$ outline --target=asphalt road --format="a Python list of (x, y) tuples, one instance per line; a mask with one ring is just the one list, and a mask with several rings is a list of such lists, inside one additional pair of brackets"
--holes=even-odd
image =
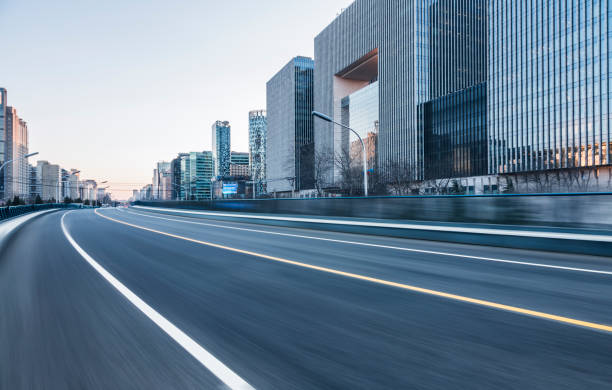
[[(358, 235), (169, 216), (135, 210), (104, 209), (49, 213), (31, 220), (14, 233), (0, 254), (0, 389), (221, 389), (229, 385), (227, 371), (257, 389), (612, 389), (612, 259)], [(176, 327), (170, 332), (164, 320)]]

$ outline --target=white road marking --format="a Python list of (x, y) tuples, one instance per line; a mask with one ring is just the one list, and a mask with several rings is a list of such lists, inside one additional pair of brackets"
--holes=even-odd
[(178, 214), (190, 214), (229, 217), (249, 219), (276, 220), (282, 221), (316, 223), (371, 227), (376, 227), (400, 229), (413, 230), (426, 230), (446, 232), (513, 236), (524, 237), (547, 238), (585, 241), (612, 242), (612, 235), (604, 235), (573, 233), (562, 233), (538, 231), (529, 231), (502, 229), (473, 228), (448, 226), (395, 223), (389, 223), (362, 221), (354, 221), (331, 219), (324, 219), (297, 217), (288, 217), (244, 214), (234, 213), (204, 212), (182, 209), (177, 209), (159, 208), (140, 206), (132, 206), (139, 209), (163, 211)]
[(178, 219), (148, 215), (131, 211), (125, 211), (130, 214), (171, 221), (235, 230), (254, 232), (273, 235), (315, 240), (331, 242), (354, 245), (387, 249), (410, 252), (462, 258), (492, 262), (504, 263), (534, 267), (557, 269), (561, 270), (590, 273), (608, 275), (612, 275), (612, 271), (608, 271), (591, 269), (561, 266), (546, 264), (486, 257), (426, 250), (386, 245), (352, 241), (293, 234), (246, 228), (235, 227), (209, 223), (182, 220)]
[(130, 290), (105, 269), (77, 244), (68, 231), (64, 221), (66, 215), (71, 213), (69, 212), (63, 215), (61, 219), (61, 226), (64, 234), (67, 240), (82, 257), (105, 279), (137, 308), (180, 345), (221, 381), (226, 385), (232, 389), (254, 389), (249, 384), (182, 331), (150, 306)]

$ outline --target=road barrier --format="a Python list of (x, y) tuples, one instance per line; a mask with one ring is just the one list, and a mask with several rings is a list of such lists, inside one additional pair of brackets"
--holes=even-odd
[(391, 220), (414, 221), (533, 226), (606, 230), (612, 231), (612, 193), (583, 193), (575, 194), (480, 195), (472, 196), (422, 196), (400, 197), (342, 198), (290, 199), (226, 200), (205, 201), (201, 202), (189, 201), (139, 201), (134, 204), (145, 206), (220, 211), (235, 211), (255, 213), (363, 218)]
[(19, 216), (25, 214), (44, 210), (55, 209), (64, 209), (69, 208), (73, 209), (78, 208), (88, 208), (92, 206), (85, 206), (81, 204), (77, 204), (71, 203), (72, 204), (60, 203), (49, 203), (47, 204), (38, 204), (19, 206), (9, 206), (0, 208), (0, 221)]

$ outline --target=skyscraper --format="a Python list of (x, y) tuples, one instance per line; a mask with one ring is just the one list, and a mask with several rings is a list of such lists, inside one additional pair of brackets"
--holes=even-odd
[(28, 132), (27, 123), (18, 116), (15, 108), (11, 107), (7, 107), (5, 113), (6, 113), (5, 148), (5, 154), (6, 161), (14, 160), (4, 168), (5, 182), (5, 199), (11, 199), (16, 196), (23, 198), (27, 198), (29, 193), (28, 186), (28, 177), (29, 173), (27, 160), (23, 158), (28, 152)]
[(214, 166), (212, 152), (208, 151), (202, 152), (192, 152), (181, 157), (180, 163), (181, 169), (181, 199), (186, 200), (206, 200), (211, 198), (212, 187), (211, 182), (213, 178)]
[(314, 188), (314, 134), (312, 113), (314, 105), (313, 81), (314, 62), (311, 58), (303, 57), (295, 57), (267, 82), (267, 120), (266, 155), (266, 179), (268, 187), (268, 192), (284, 192)]
[(266, 148), (267, 126), (266, 110), (249, 111), (249, 145), (251, 173), (251, 179), (256, 182), (255, 188), (257, 194), (265, 193), (266, 165)]
[(231, 145), (231, 127), (228, 121), (216, 121), (212, 126), (212, 157), (214, 161), (214, 176), (228, 176), (230, 173)]
[(246, 177), (250, 176), (250, 158), (249, 153), (240, 152), (236, 152), (232, 151), (231, 153), (230, 176), (234, 177), (238, 176), (242, 177)]

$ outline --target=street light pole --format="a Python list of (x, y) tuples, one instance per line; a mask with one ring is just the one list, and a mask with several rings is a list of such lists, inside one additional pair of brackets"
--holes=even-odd
[(335, 121), (330, 117), (317, 111), (313, 111), (312, 115), (319, 118), (323, 120), (337, 125), (347, 129), (353, 132), (358, 138), (360, 142), (362, 147), (363, 165), (363, 179), (364, 191), (365, 197), (368, 197), (368, 190), (367, 167), (367, 161), (365, 145), (360, 135), (356, 131), (349, 127)]
[(23, 160), (28, 158), (39, 154), (39, 152), (33, 152), (35, 153), (30, 153), (25, 155), (25, 156), (7, 161), (0, 166), (0, 174), (4, 168), (9, 164), (18, 161)]

